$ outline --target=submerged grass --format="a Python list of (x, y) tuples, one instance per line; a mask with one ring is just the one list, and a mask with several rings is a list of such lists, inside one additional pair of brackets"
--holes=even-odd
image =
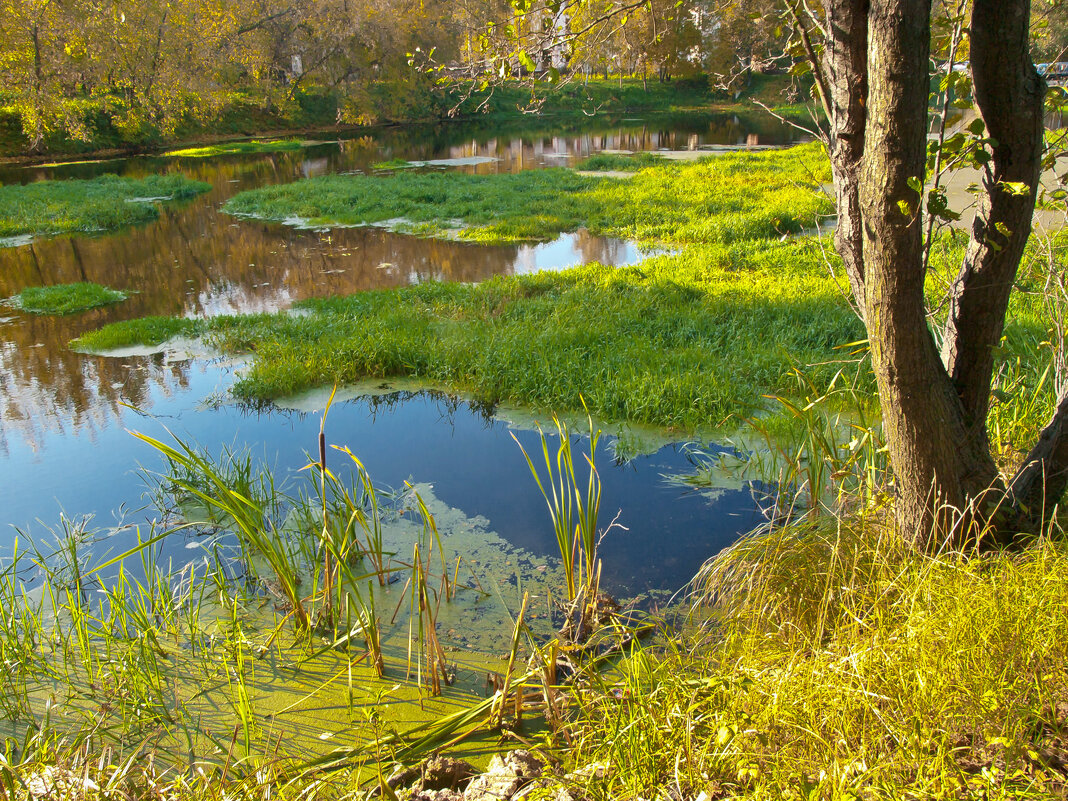
[(671, 243), (713, 243), (780, 236), (816, 225), (819, 217), (832, 211), (831, 201), (817, 190), (827, 178), (826, 160), (817, 146), (807, 145), (770, 153), (717, 155), (694, 163), (668, 164), (639, 172), (627, 183), (581, 175), (564, 168), (525, 171), (515, 174), (473, 175), (458, 173), (404, 173), (389, 175), (326, 176), (242, 192), (230, 200), (223, 209), (232, 214), (281, 221), (298, 220), (315, 225), (419, 224), (426, 235), (455, 236), (486, 243), (547, 239), (583, 226), (595, 233)]
[(30, 313), (60, 315), (69, 314), (123, 301), (128, 297), (126, 293), (90, 282), (79, 282), (43, 287), (26, 287), (16, 296), (15, 300), (19, 308)]
[(153, 175), (138, 179), (106, 175), (95, 178), (37, 182), (24, 185), (0, 186), (0, 236), (11, 237), (28, 234), (48, 234), (78, 232), (108, 231), (156, 219), (159, 212), (157, 204), (162, 201), (186, 199), (211, 189), (209, 184), (191, 180), (179, 174)]

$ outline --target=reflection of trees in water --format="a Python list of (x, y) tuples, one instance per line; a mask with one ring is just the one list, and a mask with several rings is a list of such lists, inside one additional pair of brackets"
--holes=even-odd
[(126, 302), (68, 317), (44, 317), (13, 312), (10, 320), (0, 328), (3, 399), (0, 403), (3, 437), (18, 427), (32, 441), (42, 427), (57, 429), (105, 424), (120, 400), (137, 404), (148, 400), (140, 385), (145, 375), (129, 371), (126, 361), (84, 357), (66, 350), (68, 340), (108, 322), (151, 315), (210, 315), (277, 310), (299, 299), (343, 294), (406, 284), (409, 274), (427, 280), (475, 282), (509, 272), (515, 259), (516, 247), (490, 247), (396, 235), (377, 229), (338, 229), (328, 232), (297, 230), (276, 224), (239, 220), (217, 213), (211, 200), (176, 210), (164, 209), (157, 223), (115, 236), (43, 239), (24, 247), (0, 250), (0, 296), (11, 296), (26, 286), (91, 281), (133, 292)]
[[(546, 158), (546, 154), (567, 153), (572, 161), (605, 149), (634, 150), (685, 147), (695, 132), (702, 142), (735, 142), (756, 128), (753, 120), (714, 115), (675, 121), (609, 125), (595, 119), (564, 132), (554, 123), (482, 130), (479, 126), (402, 126), (291, 152), (194, 159), (141, 158), (54, 167), (0, 170), (3, 182), (85, 177), (113, 171), (134, 176), (172, 170), (212, 184), (211, 192), (181, 205), (164, 207), (157, 222), (113, 235), (42, 239), (24, 247), (0, 249), (0, 297), (12, 296), (26, 286), (91, 281), (134, 292), (124, 303), (65, 318), (37, 317), (16, 312), (0, 313), (0, 368), (0, 450), (6, 450), (8, 436), (17, 429), (32, 443), (41, 431), (103, 427), (117, 415), (120, 401), (146, 405), (154, 392), (169, 392), (187, 380), (182, 366), (163, 369), (162, 359), (109, 359), (72, 354), (65, 346), (71, 338), (105, 323), (148, 315), (208, 315), (281, 309), (298, 300), (434, 280), (475, 282), (522, 268), (516, 247), (493, 247), (393, 235), (377, 229), (338, 229), (324, 233), (232, 218), (216, 210), (237, 191), (266, 184), (294, 181), (306, 174), (367, 170), (374, 162), (391, 158), (421, 159), (490, 156), (497, 161), (465, 170), (480, 172), (515, 171), (569, 160)], [(616, 264), (626, 260), (626, 242), (599, 239), (579, 230), (572, 243), (584, 260)]]
[(574, 248), (581, 254), (583, 263), (598, 262), (608, 265), (620, 265), (627, 259), (627, 241), (593, 236), (585, 229), (581, 229), (574, 234)]

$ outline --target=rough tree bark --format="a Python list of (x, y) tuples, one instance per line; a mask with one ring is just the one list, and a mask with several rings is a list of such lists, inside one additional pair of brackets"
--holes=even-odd
[[(822, 56), (808, 48), (829, 120), (828, 145), (840, 215), (836, 243), (867, 327), (896, 490), (896, 513), (901, 534), (924, 547), (960, 546), (985, 529), (1005, 538), (1020, 528), (1037, 525), (1068, 487), (1068, 398), (1062, 399), (1038, 443), (1009, 482), (1002, 482), (991, 454), (986, 422), (994, 365), (994, 349), (1000, 341), (1012, 286), (1030, 230), (1041, 163), (1043, 84), (1028, 56), (1029, 0), (974, 0), (971, 22), (971, 65), (978, 109), (996, 143), (963, 263), (951, 290), (949, 314), (940, 349), (929, 326), (924, 300), (922, 198), (909, 185), (909, 179), (924, 179), (929, 86), (930, 0), (827, 0)], [(1031, 191), (1022, 194), (1006, 190), (1006, 182), (1024, 183)]]

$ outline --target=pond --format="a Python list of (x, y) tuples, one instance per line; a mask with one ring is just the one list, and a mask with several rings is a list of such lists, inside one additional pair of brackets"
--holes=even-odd
[[(213, 451), (245, 448), (283, 478), (305, 464), (307, 452), (315, 449), (319, 414), (283, 409), (249, 410), (226, 401), (237, 364), (166, 354), (117, 358), (76, 354), (64, 343), (107, 322), (152, 314), (202, 315), (283, 309), (295, 300), (426, 281), (478, 282), (490, 277), (598, 261), (612, 265), (633, 263), (643, 256), (632, 243), (575, 232), (550, 243), (501, 247), (414, 238), (374, 228), (307, 230), (225, 216), (218, 211), (225, 200), (243, 189), (320, 174), (368, 170), (388, 159), (462, 161), (458, 169), (481, 173), (568, 165), (601, 150), (696, 150), (714, 145), (777, 144), (792, 141), (790, 128), (728, 116), (695, 115), (667, 120), (592, 121), (582, 130), (488, 130), (481, 126), (408, 127), (310, 144), (298, 151), (199, 158), (134, 158), (102, 162), (6, 169), (0, 175), (5, 182), (92, 176), (105, 172), (135, 175), (176, 170), (212, 185), (212, 191), (182, 205), (162, 208), (158, 222), (109, 235), (44, 238), (0, 249), (0, 297), (12, 296), (26, 286), (90, 280), (133, 293), (124, 303), (67, 317), (40, 317), (0, 306), (0, 476), (5, 500), (0, 511), (0, 548), (11, 541), (15, 527), (39, 535), (65, 515), (93, 514), (101, 527), (142, 518), (144, 483), (137, 466), (158, 467), (159, 459), (126, 429), (166, 436), (162, 426)], [(398, 488), (406, 479), (432, 486), (437, 500), (477, 520), (535, 560), (550, 556), (555, 546), (544, 503), (511, 433), (528, 449), (539, 446), (532, 419), (517, 424), (437, 393), (381, 393), (340, 403), (330, 414), (329, 441), (349, 446), (364, 460), (377, 483)], [(758, 512), (744, 481), (708, 493), (689, 490), (668, 478), (690, 472), (687, 450), (676, 443), (623, 459), (632, 446), (608, 437), (598, 461), (605, 487), (603, 513), (627, 528), (614, 530), (604, 545), (605, 585), (627, 597), (653, 590), (673, 592), (691, 577), (701, 561), (757, 522)]]

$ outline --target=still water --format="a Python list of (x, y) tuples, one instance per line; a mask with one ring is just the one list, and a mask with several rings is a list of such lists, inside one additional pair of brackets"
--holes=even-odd
[[(0, 249), (0, 298), (14, 295), (26, 286), (90, 280), (134, 293), (125, 303), (68, 317), (41, 317), (0, 305), (0, 548), (11, 541), (16, 527), (39, 537), (64, 514), (93, 514), (100, 526), (145, 519), (144, 481), (137, 467), (159, 468), (159, 458), (126, 429), (166, 438), (167, 429), (212, 451), (247, 448), (283, 480), (306, 463), (306, 452), (315, 448), (320, 416), (277, 408), (257, 412), (229, 403), (226, 391), (239, 364), (162, 355), (115, 358), (72, 353), (65, 342), (85, 331), (116, 320), (151, 315), (209, 315), (283, 309), (296, 300), (434, 280), (476, 282), (492, 277), (597, 261), (620, 266), (643, 258), (632, 243), (577, 232), (541, 245), (488, 246), (413, 238), (372, 228), (308, 230), (233, 218), (218, 212), (225, 200), (244, 189), (321, 174), (370, 171), (372, 163), (388, 160), (466, 160), (466, 166), (444, 167), (482, 173), (569, 165), (601, 150), (699, 149), (710, 145), (790, 142), (791, 131), (767, 123), (706, 115), (660, 121), (591, 122), (584, 131), (492, 132), (464, 126), (391, 128), (355, 138), (318, 142), (295, 152), (192, 159), (140, 158), (0, 171), (3, 182), (174, 171), (211, 183), (212, 191), (183, 205), (166, 206), (153, 224), (108, 235), (46, 238)], [(512, 426), (476, 407), (435, 394), (401, 393), (382, 399), (357, 398), (336, 406), (329, 416), (329, 441), (349, 446), (364, 460), (377, 484), (398, 487), (406, 480), (432, 485), (438, 500), (482, 521), (515, 547), (538, 557), (551, 555), (555, 547), (544, 504), (511, 433), (528, 449), (540, 446), (529, 426)], [(651, 589), (675, 590), (691, 577), (701, 561), (756, 523), (759, 517), (745, 483), (706, 493), (685, 490), (666, 478), (690, 471), (686, 450), (677, 444), (617, 464), (609, 437), (597, 462), (604, 482), (603, 523), (619, 512), (621, 525), (604, 543), (605, 580), (616, 592), (634, 594)]]

